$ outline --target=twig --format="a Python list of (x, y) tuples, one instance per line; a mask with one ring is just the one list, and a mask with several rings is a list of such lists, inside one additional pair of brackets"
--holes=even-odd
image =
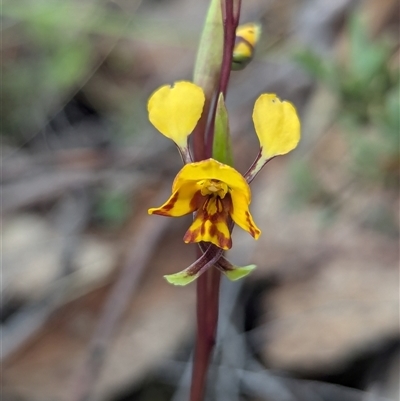
[(60, 265), (58, 276), (47, 293), (37, 302), (28, 305), (23, 308), (8, 320), (2, 327), (2, 344), (1, 361), (7, 358), (16, 351), (38, 332), (50, 316), (62, 303), (65, 299), (67, 294), (70, 281), (69, 278), (76, 253), (76, 249), (79, 243), (77, 239), (85, 227), (88, 215), (87, 211), (88, 201), (85, 191), (81, 189), (73, 192), (69, 194), (60, 201), (59, 207), (56, 213), (56, 224), (63, 235), (63, 243), (61, 248), (60, 261)]
[[(115, 332), (127, 307), (143, 271), (154, 252), (154, 248), (160, 240), (170, 223), (170, 219), (161, 219), (145, 218), (139, 231), (140, 235), (135, 238), (135, 243), (132, 247), (117, 281), (112, 289), (111, 293), (106, 303), (88, 349), (87, 357), (85, 362), (78, 374), (74, 379), (72, 395), (70, 399), (76, 401), (84, 401), (89, 400), (93, 389), (100, 374), (106, 357), (107, 347)], [(169, 186), (161, 189), (155, 203), (163, 201), (170, 191)]]
[[(372, 393), (331, 383), (312, 381), (279, 376), (274, 374), (263, 368), (257, 371), (226, 366), (227, 373), (232, 378), (237, 377), (240, 382), (241, 393), (248, 396), (268, 401), (272, 400), (279, 401), (363, 401), (372, 399), (367, 397), (372, 396), (373, 401), (395, 401), (394, 399), (373, 395)], [(163, 368), (158, 371), (158, 375), (168, 383), (175, 382), (177, 377), (181, 376), (186, 368), (186, 363), (175, 361), (168, 361)], [(218, 366), (210, 366), (210, 375), (216, 375)]]
[(40, 175), (34, 178), (27, 179), (11, 184), (1, 186), (3, 204), (1, 212), (3, 215), (12, 211), (35, 204), (42, 201), (54, 200), (70, 191), (99, 182), (100, 178), (97, 172), (91, 172), (56, 171)]

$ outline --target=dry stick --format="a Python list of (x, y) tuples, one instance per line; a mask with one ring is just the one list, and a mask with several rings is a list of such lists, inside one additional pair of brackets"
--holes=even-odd
[(42, 298), (25, 306), (1, 325), (1, 347), (0, 362), (11, 356), (36, 335), (40, 331), (54, 311), (64, 303), (68, 294), (71, 272), (71, 267), (74, 262), (79, 238), (86, 225), (88, 217), (87, 209), (88, 207), (88, 199), (84, 188), (78, 188), (68, 194), (60, 200), (56, 214), (56, 225), (59, 231), (62, 235), (62, 241), (60, 258), (58, 276), (46, 291)]
[[(238, 368), (234, 365), (224, 367), (231, 380), (236, 380), (240, 382), (241, 394), (254, 398), (267, 401), (330, 401), (334, 400), (347, 401), (395, 401), (394, 399), (361, 390), (355, 389), (332, 383), (300, 379), (285, 376), (281, 376), (270, 371), (263, 366), (256, 362), (254, 358), (250, 355), (250, 364), (246, 369)], [(181, 376), (187, 367), (187, 363), (178, 361), (168, 360), (164, 365), (157, 373), (166, 383), (175, 383), (177, 378)], [(210, 367), (210, 372), (213, 377), (217, 377), (218, 371), (221, 367), (215, 365)], [(219, 397), (214, 399), (221, 401)], [(239, 333), (238, 336), (244, 336)]]
[[(190, 397), (190, 401), (202, 401), (205, 395), (207, 380), (207, 374), (212, 352), (215, 342), (218, 319), (220, 278), (220, 273), (216, 268), (211, 268), (198, 278), (197, 283), (197, 332)], [(226, 94), (227, 87), (229, 80), (236, 29), (238, 23), (240, 10), (240, 1), (238, 4), (238, 10), (233, 10), (233, 0), (225, 0), (224, 27), (224, 50), (221, 74), (221, 78), (219, 90)], [(212, 147), (208, 146), (204, 150), (204, 145), (206, 141), (205, 130), (195, 132), (194, 145), (194, 150), (195, 160), (201, 160), (212, 156)], [(209, 135), (208, 142), (212, 144), (213, 140), (213, 135)], [(211, 120), (215, 119), (215, 109), (212, 114)], [(202, 144), (202, 149), (195, 147), (200, 143)], [(202, 255), (198, 250), (198, 257)]]
[[(118, 279), (114, 286), (110, 295), (106, 303), (88, 349), (87, 358), (72, 387), (73, 390), (71, 400), (76, 401), (84, 401), (89, 400), (94, 386), (101, 372), (104, 362), (108, 345), (115, 331), (119, 326), (120, 321), (130, 301), (132, 295), (138, 283), (142, 273), (154, 252), (155, 247), (160, 240), (170, 223), (170, 219), (162, 219), (146, 218), (143, 222), (140, 231), (141, 234), (137, 236)], [(163, 188), (159, 193), (155, 202), (160, 204), (169, 194), (170, 190), (169, 186)]]

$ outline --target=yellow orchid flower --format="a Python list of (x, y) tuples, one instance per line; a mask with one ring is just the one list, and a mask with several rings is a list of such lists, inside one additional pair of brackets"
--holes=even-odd
[(281, 100), (274, 94), (262, 94), (255, 103), (253, 113), (254, 126), (260, 142), (260, 153), (245, 177), (231, 167), (212, 159), (192, 163), (188, 146), (188, 137), (194, 129), (202, 113), (205, 99), (203, 90), (192, 82), (180, 81), (171, 86), (165, 85), (154, 92), (148, 102), (149, 120), (161, 133), (176, 143), (186, 164), (177, 175), (172, 186), (172, 195), (161, 207), (149, 209), (149, 213), (167, 216), (181, 216), (195, 212), (194, 220), (184, 237), (185, 243), (209, 242), (224, 250), (230, 249), (232, 245), (230, 219), (257, 239), (261, 233), (255, 224), (249, 211), (249, 205), (251, 201), (250, 183), (266, 162), (276, 156), (286, 154), (297, 146), (300, 138), (300, 123), (295, 108), (291, 103)]
[(239, 267), (232, 264), (223, 257), (223, 251), (231, 248), (232, 244), (231, 235), (232, 221), (248, 232), (257, 240), (261, 232), (254, 222), (249, 210), (251, 195), (249, 184), (265, 164), (276, 156), (286, 154), (297, 146), (300, 138), (300, 123), (295, 109), (290, 102), (282, 101), (274, 94), (262, 94), (255, 103), (253, 113), (253, 120), (256, 132), (260, 142), (260, 153), (244, 177), (233, 168), (214, 159), (205, 160), (193, 163), (188, 146), (188, 138), (196, 126), (202, 114), (205, 100), (204, 92), (200, 87), (190, 82), (180, 81), (171, 86), (163, 86), (153, 93), (148, 102), (149, 120), (162, 134), (175, 142), (186, 164), (177, 175), (173, 183), (171, 196), (162, 206), (148, 210), (149, 214), (176, 217), (194, 213), (194, 220), (184, 236), (185, 243), (199, 243), (203, 255), (187, 268), (177, 273), (165, 276), (168, 281), (175, 285), (187, 285), (213, 265), (231, 280), (236, 280), (248, 274), (254, 269), (255, 265)]
[(186, 164), (177, 175), (173, 183), (171, 196), (161, 207), (148, 209), (149, 214), (156, 214), (166, 216), (177, 217), (196, 212), (194, 220), (184, 237), (185, 243), (209, 242), (224, 250), (230, 249), (232, 245), (231, 235), (229, 225), (229, 217), (244, 230), (248, 232), (257, 240), (261, 232), (254, 222), (249, 210), (249, 205), (251, 201), (251, 194), (249, 186), (243, 176), (233, 168), (212, 159)]

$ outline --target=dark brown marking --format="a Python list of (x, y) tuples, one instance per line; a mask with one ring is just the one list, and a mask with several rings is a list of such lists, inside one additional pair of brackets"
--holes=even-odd
[(179, 196), (179, 191), (177, 191), (170, 200), (167, 205), (166, 205), (160, 210), (163, 212), (167, 212), (171, 210), (174, 206), (177, 201), (177, 200)]
[(202, 207), (203, 207), (205, 201), (206, 202), (208, 198), (202, 195), (201, 196), (201, 191), (197, 191), (194, 195), (190, 202), (190, 206), (192, 210), (196, 210)]
[(254, 50), (254, 45), (252, 44), (247, 40), (244, 37), (240, 36), (236, 36), (235, 41), (235, 47), (241, 43), (241, 42), (245, 44), (250, 48), (251, 52), (255, 51)]
[(188, 243), (195, 242), (195, 241), (198, 236), (200, 232), (200, 228), (198, 228), (194, 230), (188, 230), (185, 234), (183, 238), (184, 242), (190, 242)]
[(256, 234), (256, 232), (252, 224), (250, 214), (247, 210), (245, 214), (246, 216), (246, 220), (248, 224), (249, 228), (249, 231), (250, 233), (253, 237), (254, 238)]
[[(230, 249), (232, 245), (232, 241), (229, 235), (228, 239), (218, 228), (217, 223), (223, 223), (228, 224), (229, 211), (232, 207), (232, 201), (229, 193), (227, 194), (224, 199), (214, 195), (206, 196), (201, 195), (199, 190), (194, 196), (191, 202), (191, 207), (196, 205), (197, 213), (194, 220), (200, 220), (200, 226), (194, 230), (189, 229), (184, 236), (184, 242), (194, 242), (199, 240), (199, 237), (204, 237), (207, 231), (207, 222), (210, 222), (210, 226), (208, 229), (208, 234), (215, 239), (219, 247), (225, 249)], [(211, 202), (216, 202), (216, 208), (217, 212), (212, 214), (207, 210)]]
[(210, 236), (215, 237), (218, 232), (217, 226), (213, 224), (212, 223), (209, 230)]
[(206, 231), (206, 229), (205, 225), (206, 221), (204, 220), (203, 220), (200, 228), (200, 232), (201, 236), (205, 236), (204, 235)]

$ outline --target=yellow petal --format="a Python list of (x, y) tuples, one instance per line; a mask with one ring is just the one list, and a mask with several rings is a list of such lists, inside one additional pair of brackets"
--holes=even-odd
[(199, 209), (192, 224), (189, 228), (184, 237), (184, 243), (196, 243), (201, 241), (210, 242), (222, 249), (227, 250), (231, 248), (232, 242), (230, 233), (227, 221), (228, 221), (228, 213), (223, 203), (227, 202), (215, 197), (210, 197), (204, 206)]
[(213, 159), (208, 159), (200, 162), (186, 164), (177, 175), (173, 184), (173, 191), (182, 186), (184, 182), (195, 181), (197, 182), (203, 180), (220, 180), (228, 185), (229, 190), (237, 191), (243, 194), (250, 204), (251, 196), (250, 188), (243, 176), (233, 168), (227, 165), (221, 163)]
[(252, 46), (254, 47), (258, 40), (259, 40), (261, 33), (261, 26), (260, 24), (251, 22), (252, 23), (242, 24), (244, 25), (239, 25), (236, 30), (236, 37), (242, 38)]
[(235, 191), (231, 192), (232, 204), (232, 210), (229, 212), (234, 222), (243, 229), (248, 232), (256, 239), (258, 239), (261, 233), (260, 229), (256, 226), (254, 222), (251, 214), (248, 207), (249, 203), (246, 197), (242, 193)]
[(148, 210), (148, 214), (154, 214), (173, 217), (177, 217), (185, 215), (190, 213), (196, 210), (202, 202), (201, 201), (204, 197), (201, 195), (195, 182), (185, 182), (174, 190), (170, 198), (161, 206), (157, 208), (152, 208)]
[(286, 154), (296, 147), (300, 139), (300, 122), (295, 109), (291, 103), (285, 101), (281, 101), (275, 94), (263, 94), (256, 100), (253, 112), (253, 120), (256, 132), (260, 142), (263, 159), (269, 159), (274, 156)]
[(168, 85), (162, 86), (151, 95), (148, 102), (148, 106), (149, 120), (162, 134), (171, 139), (179, 146), (183, 148), (187, 146), (187, 138), (194, 129), (202, 113), (205, 99), (203, 91), (200, 87), (190, 82), (183, 81), (175, 83), (172, 87)]

